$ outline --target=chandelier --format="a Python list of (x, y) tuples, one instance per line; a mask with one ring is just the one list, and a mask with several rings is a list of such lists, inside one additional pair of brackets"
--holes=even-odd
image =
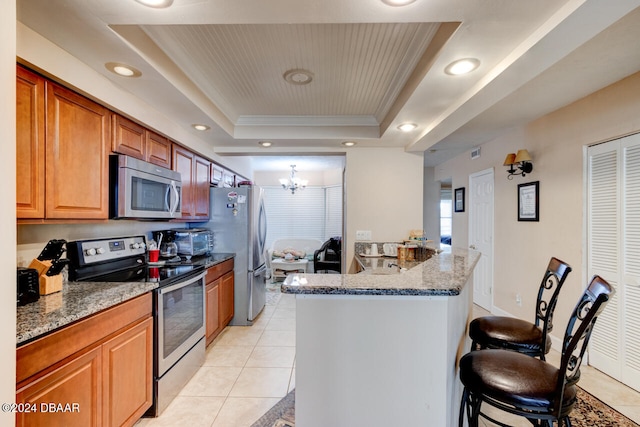
[(302, 190), (308, 185), (308, 180), (306, 180), (295, 177), (296, 170), (295, 169), (295, 165), (291, 165), (291, 172), (289, 178), (282, 178), (279, 180), (284, 190), (291, 191), (291, 194), (295, 194), (295, 190)]

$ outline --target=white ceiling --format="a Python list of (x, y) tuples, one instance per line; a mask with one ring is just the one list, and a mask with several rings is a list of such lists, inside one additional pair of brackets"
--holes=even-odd
[[(425, 152), (425, 165), (432, 166), (483, 143), (514, 126), (523, 124), (640, 70), (640, 0), (611, 1), (607, 0), (419, 0), (405, 7), (391, 7), (378, 0), (175, 0), (169, 9), (150, 9), (132, 0), (17, 0), (18, 20), (157, 109), (191, 132), (192, 123), (205, 123), (212, 128), (199, 136), (222, 155), (255, 155), (255, 170), (273, 170), (275, 160), (300, 166), (303, 159), (277, 159), (283, 155), (313, 153), (307, 160), (325, 158), (316, 154), (344, 152), (343, 140), (357, 141), (357, 147), (404, 147), (406, 151)], [(467, 56), (480, 59), (480, 68), (466, 76), (450, 76), (443, 72), (448, 63)], [(127, 79), (110, 73), (105, 67), (106, 62), (124, 62), (143, 71), (140, 78)], [(282, 77), (289, 69), (307, 69), (314, 75), (309, 85), (290, 85)], [(336, 155), (314, 167), (311, 161), (307, 170), (343, 164), (344, 158)], [(404, 121), (419, 124), (415, 131), (403, 134), (396, 127)], [(267, 157), (257, 141), (268, 139), (274, 143)]]

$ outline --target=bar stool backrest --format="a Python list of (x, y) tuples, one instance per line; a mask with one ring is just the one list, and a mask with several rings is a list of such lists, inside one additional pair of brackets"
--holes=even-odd
[(559, 413), (562, 402), (565, 386), (577, 383), (580, 376), (580, 368), (593, 328), (598, 316), (616, 292), (602, 277), (595, 275), (589, 285), (576, 305), (568, 322), (564, 337), (560, 369), (558, 377), (557, 390), (559, 390), (559, 396), (556, 400), (554, 409)]
[(544, 352), (549, 332), (553, 331), (553, 314), (556, 306), (559, 293), (567, 277), (572, 270), (568, 264), (552, 256), (540, 285), (537, 297), (535, 321), (535, 325), (541, 328), (542, 332), (542, 348)]

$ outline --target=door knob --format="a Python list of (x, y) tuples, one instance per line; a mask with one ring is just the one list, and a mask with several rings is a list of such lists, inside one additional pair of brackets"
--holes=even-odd
[(470, 249), (475, 250), (476, 250), (476, 246), (472, 244), (472, 245), (469, 246)]

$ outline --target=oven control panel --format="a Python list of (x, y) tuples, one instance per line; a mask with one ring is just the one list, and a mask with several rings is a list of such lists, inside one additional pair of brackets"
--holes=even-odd
[(146, 251), (146, 245), (144, 236), (136, 236), (132, 237), (114, 238), (90, 240), (71, 242), (73, 247), (72, 251), (77, 258), (80, 265), (85, 265), (117, 260), (123, 258), (139, 255), (144, 255)]

